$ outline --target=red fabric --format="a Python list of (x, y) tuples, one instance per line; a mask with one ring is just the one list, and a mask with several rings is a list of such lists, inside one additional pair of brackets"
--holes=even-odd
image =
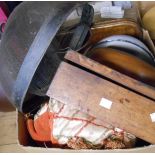
[(29, 118), (27, 121), (27, 127), (29, 132), (31, 136), (35, 141), (42, 142), (51, 142), (53, 144), (58, 144), (57, 140), (53, 138), (55, 137), (52, 136), (53, 125), (52, 127), (53, 122), (52, 124), (53, 118), (53, 114), (49, 112), (46, 112), (40, 116), (35, 120)]
[(40, 142), (50, 142), (54, 145), (59, 145), (58, 141), (54, 138), (52, 134), (53, 132), (53, 119), (56, 118), (64, 118), (70, 120), (74, 120), (86, 122), (85, 126), (81, 128), (78, 132), (77, 134), (81, 132), (81, 129), (82, 131), (84, 127), (89, 124), (89, 123), (94, 125), (99, 126), (106, 127), (101, 125), (96, 124), (91, 121), (86, 120), (78, 118), (73, 118), (69, 117), (59, 116), (58, 115), (61, 111), (64, 108), (62, 107), (59, 112), (54, 114), (50, 112), (47, 111), (41, 115), (36, 119), (34, 120), (29, 118), (27, 121), (27, 128), (31, 136), (35, 141)]

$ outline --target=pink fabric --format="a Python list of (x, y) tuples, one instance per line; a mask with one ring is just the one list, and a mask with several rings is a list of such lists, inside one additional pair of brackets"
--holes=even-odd
[(6, 2), (0, 2), (0, 21), (1, 31), (4, 32), (4, 28), (7, 21), (9, 12), (6, 4), (4, 3)]

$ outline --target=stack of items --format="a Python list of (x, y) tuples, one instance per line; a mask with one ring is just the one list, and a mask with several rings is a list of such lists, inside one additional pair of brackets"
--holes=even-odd
[[(105, 122), (100, 120), (81, 110), (74, 106), (62, 103), (54, 99), (50, 98), (49, 102), (45, 103), (34, 116), (33, 118), (27, 118), (27, 127), (32, 139), (36, 141), (38, 145), (43, 146), (54, 147), (54, 146), (66, 148), (79, 149), (119, 149), (130, 148), (134, 147), (137, 139), (134, 135)], [(100, 63), (116, 70), (131, 77), (149, 84), (155, 86), (155, 58), (153, 54), (150, 50), (142, 41), (142, 32), (140, 27), (133, 22), (129, 20), (122, 19), (118, 20), (113, 20), (95, 25), (95, 23), (91, 29), (92, 33), (87, 39), (84, 43), (85, 37), (88, 35), (81, 33), (80, 35), (80, 27), (88, 31), (88, 27), (83, 27), (83, 22), (85, 26), (86, 24), (84, 16), (81, 18), (80, 25), (75, 30), (73, 36), (70, 41), (67, 40), (67, 32), (63, 34), (65, 34), (66, 43), (67, 42), (71, 42), (65, 46), (69, 46), (73, 50), (78, 50), (77, 47), (82, 47), (80, 52), (84, 55)], [(122, 10), (122, 6), (110, 6), (105, 7), (101, 7), (100, 10), (101, 16), (105, 18), (122, 18), (124, 15), (124, 10)], [(90, 18), (87, 21), (88, 26), (90, 26), (92, 19), (92, 13), (89, 14)], [(76, 34), (79, 34), (79, 37), (77, 38)], [(89, 8), (91, 12), (94, 12)]]
[(100, 63), (108, 66), (120, 72), (132, 77), (136, 79), (147, 83), (151, 85), (155, 86), (155, 67), (154, 69), (155, 63), (155, 58), (153, 54), (143, 42), (139, 40), (134, 37), (127, 35), (115, 35), (103, 39), (93, 46), (89, 51), (85, 53), (86, 55), (87, 56)]
[[(27, 124), (28, 130), (31, 136), (39, 145), (44, 146), (44, 145), (50, 147), (57, 146), (65, 148), (80, 149), (118, 149), (131, 148), (135, 146), (136, 141), (136, 137), (132, 134), (125, 131), (121, 129), (116, 128), (110, 124), (108, 124), (82, 111), (73, 106), (62, 103), (51, 98), (49, 102), (44, 104), (34, 117), (34, 119), (30, 118), (27, 120)], [(147, 47), (139, 40), (133, 37), (125, 35), (115, 35), (103, 39), (99, 42), (90, 48), (85, 54), (87, 56), (94, 60), (117, 70), (138, 79), (149, 83), (151, 79), (151, 84), (155, 84), (155, 70), (154, 66), (155, 64), (153, 55)]]
[[(36, 141), (38, 145), (42, 146), (51, 147), (56, 147), (76, 149), (120, 149), (131, 148), (135, 147), (136, 142), (137, 138), (132, 134), (104, 122), (92, 116), (81, 110), (80, 110), (73, 106), (62, 103), (56, 100), (51, 98), (48, 102), (44, 104), (34, 116), (34, 118), (27, 118), (27, 127), (32, 139)], [(120, 35), (115, 35), (107, 37), (102, 37), (99, 42), (96, 43), (89, 46), (87, 51), (82, 53), (92, 59), (100, 63), (115, 69), (123, 73), (145, 82), (148, 83), (155, 84), (155, 67), (154, 69), (155, 61), (154, 56), (145, 44), (133, 35), (124, 35), (131, 33), (126, 31)], [(104, 36), (106, 34), (102, 32)], [(118, 34), (121, 32), (117, 32)], [(91, 36), (89, 39), (91, 40)]]
[[(13, 15), (7, 27), (0, 47), (1, 49), (1, 82), (8, 93), (11, 101), (21, 112), (25, 114), (33, 111), (36, 105), (40, 106), (40, 102), (32, 102), (35, 97), (41, 102), (45, 96), (50, 98), (46, 103), (44, 102), (37, 112), (33, 114), (33, 117), (29, 116), (26, 121), (28, 130), (33, 140), (40, 146), (55, 147), (77, 149), (117, 149), (132, 148), (136, 146), (136, 141), (140, 138), (151, 143), (155, 143), (154, 126), (155, 117), (154, 90), (151, 86), (155, 86), (155, 58), (150, 47), (145, 42), (143, 36), (143, 30), (137, 23), (130, 19), (115, 19), (111, 20), (111, 17), (119, 18), (124, 16), (124, 7), (120, 5), (111, 6), (107, 8), (97, 6), (103, 16), (109, 15), (110, 20), (102, 21), (94, 24), (94, 11), (91, 5), (86, 4), (83, 8), (82, 12), (82, 16), (79, 23), (66, 28), (62, 24), (73, 9), (78, 7), (73, 3), (64, 2), (58, 3), (49, 2), (39, 3), (26, 3), (24, 2)], [(114, 8), (117, 13), (116, 17), (112, 12)], [(72, 53), (69, 58), (67, 58), (67, 53)], [(62, 27), (67, 31), (62, 33)], [(20, 21), (17, 25), (12, 23), (17, 23), (17, 19)], [(40, 7), (43, 10), (40, 15)], [(25, 29), (22, 33), (20, 28)]]

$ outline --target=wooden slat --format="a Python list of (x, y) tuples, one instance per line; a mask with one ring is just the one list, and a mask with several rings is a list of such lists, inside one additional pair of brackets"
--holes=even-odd
[(126, 86), (131, 89), (141, 93), (155, 100), (155, 88), (152, 87), (134, 79), (123, 74), (112, 69), (108, 67), (98, 63), (76, 52), (70, 51), (65, 55), (65, 57), (66, 59), (71, 61), (88, 69), (106, 77), (119, 83), (125, 86)]
[[(73, 104), (81, 109), (86, 111), (90, 114), (100, 119), (117, 127), (124, 129), (140, 138), (145, 140), (151, 143), (155, 144), (155, 124), (151, 120), (150, 114), (155, 112), (155, 102), (146, 98), (115, 84), (83, 70), (64, 62), (62, 62), (48, 90), (47, 95), (60, 101), (67, 104)], [(107, 109), (99, 105), (102, 98), (105, 98), (112, 101), (112, 106), (110, 110)]]
[(18, 142), (17, 141), (16, 125), (16, 114), (15, 116), (16, 112), (14, 111), (12, 112), (0, 112), (0, 145), (6, 145), (14, 143)]
[(4, 153), (15, 152), (22, 152), (22, 150), (17, 143), (17, 138), (16, 121), (16, 113), (15, 109), (11, 104), (6, 97), (6, 96), (0, 84), (0, 152), (6, 152)]
[(3, 153), (20, 153), (18, 152), (23, 153), (27, 152), (23, 149), (17, 144), (8, 144), (10, 145), (6, 145), (0, 146), (0, 152)]

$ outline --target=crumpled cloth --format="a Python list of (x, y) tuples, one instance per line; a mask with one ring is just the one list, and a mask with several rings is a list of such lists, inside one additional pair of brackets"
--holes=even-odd
[(52, 145), (65, 146), (74, 149), (112, 149), (129, 148), (134, 147), (136, 140), (135, 136), (120, 129), (107, 124), (102, 121), (83, 112), (70, 105), (64, 104), (60, 102), (53, 99), (50, 99), (49, 103), (45, 103), (37, 113), (34, 117), (34, 119), (27, 119), (27, 127), (30, 134), (32, 138), (38, 142), (47, 142), (51, 143), (50, 148)]

